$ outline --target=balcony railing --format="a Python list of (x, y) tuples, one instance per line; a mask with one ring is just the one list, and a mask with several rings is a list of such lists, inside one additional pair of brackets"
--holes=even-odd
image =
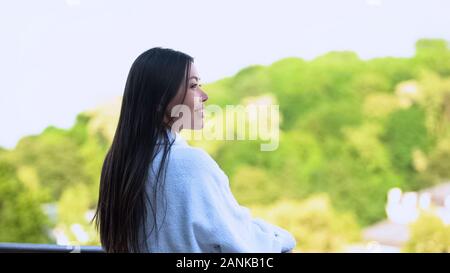
[(71, 245), (69, 246), (45, 244), (16, 243), (0, 243), (0, 253), (104, 253), (103, 249), (99, 246), (75, 246)]

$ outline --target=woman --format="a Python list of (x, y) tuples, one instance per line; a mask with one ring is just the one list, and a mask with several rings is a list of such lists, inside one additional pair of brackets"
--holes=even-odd
[(169, 49), (157, 47), (146, 51), (137, 58), (130, 69), (125, 88), (119, 121), (112, 144), (107, 154), (102, 168), (98, 206), (95, 219), (103, 248), (108, 252), (287, 252), (294, 248), (296, 243), (292, 235), (283, 229), (257, 218), (252, 218), (248, 209), (239, 205), (231, 193), (227, 177), (213, 159), (201, 149), (189, 146), (178, 134), (181, 129), (201, 129), (203, 125), (203, 103), (209, 98), (198, 83), (200, 79), (192, 58), (187, 54)]

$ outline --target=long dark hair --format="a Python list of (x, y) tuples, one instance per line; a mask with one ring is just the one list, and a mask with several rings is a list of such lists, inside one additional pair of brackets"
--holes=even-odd
[[(94, 219), (99, 232), (102, 246), (106, 252), (140, 252), (144, 238), (140, 237), (143, 227), (145, 235), (145, 220), (147, 216), (146, 202), (150, 200), (147, 195), (145, 186), (148, 179), (148, 173), (157, 151), (157, 146), (162, 148), (162, 158), (155, 180), (154, 194), (156, 195), (156, 184), (162, 182), (170, 148), (173, 143), (168, 135), (167, 112), (168, 104), (176, 95), (184, 80), (184, 98), (188, 87), (188, 76), (193, 58), (187, 54), (167, 48), (156, 47), (144, 52), (134, 61), (129, 72), (124, 92), (119, 120), (112, 144), (105, 158), (101, 173), (98, 205)], [(156, 204), (150, 204), (154, 219), (156, 225)], [(163, 145), (157, 145), (159, 140), (163, 140)]]

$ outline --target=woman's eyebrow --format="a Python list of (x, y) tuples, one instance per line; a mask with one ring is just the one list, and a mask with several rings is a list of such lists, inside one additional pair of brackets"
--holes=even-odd
[(200, 81), (200, 78), (195, 76), (191, 76), (189, 79), (195, 78), (197, 81)]

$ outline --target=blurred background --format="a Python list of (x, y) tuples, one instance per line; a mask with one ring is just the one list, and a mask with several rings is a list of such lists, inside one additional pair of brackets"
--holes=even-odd
[(205, 148), (228, 175), (232, 190), (240, 204), (250, 208), (254, 216), (261, 217), (291, 231), (297, 240), (296, 252), (450, 252), (450, 48), (450, 2), (433, 0), (264, 1), (117, 1), (50, 0), (46, 1), (1, 1), (0, 9), (0, 242), (41, 243), (64, 245), (99, 245), (98, 235), (90, 222), (96, 206), (101, 166), (115, 130), (127, 73), (134, 59), (142, 52), (154, 46), (169, 47), (192, 55), (212, 104), (223, 106), (264, 102), (279, 105), (281, 119), (279, 148), (272, 152), (260, 152), (258, 141), (191, 141), (192, 145)]

